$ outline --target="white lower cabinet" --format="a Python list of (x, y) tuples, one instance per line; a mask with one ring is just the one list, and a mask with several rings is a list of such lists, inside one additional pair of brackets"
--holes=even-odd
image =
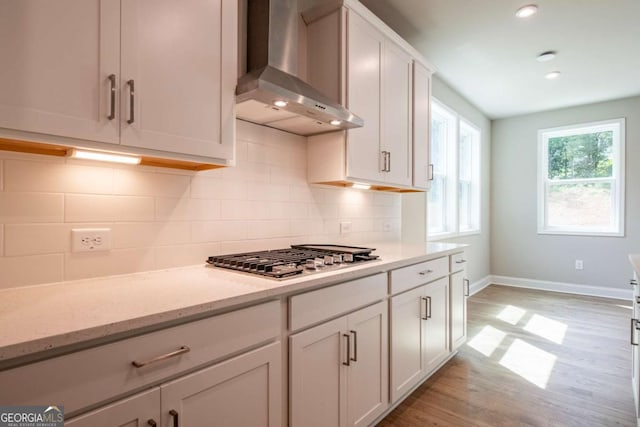
[(160, 388), (154, 388), (154, 389), (144, 392), (135, 395), (81, 416), (77, 417), (65, 422), (65, 426), (70, 427), (132, 427), (153, 426), (159, 424), (160, 420)]
[(338, 426), (368, 426), (388, 408), (388, 342), (387, 303), (384, 301), (290, 336), (290, 425), (295, 426), (313, 427)]
[(449, 321), (449, 278), (445, 277), (396, 296), (391, 297), (391, 400), (396, 401), (421, 381), (449, 355), (448, 327)]
[(198, 371), (131, 397), (68, 421), (65, 425), (75, 427), (161, 426), (166, 427), (198, 427), (207, 425), (226, 426), (254, 426), (277, 427), (281, 426), (281, 347), (279, 341)]
[(467, 298), (469, 294), (469, 280), (465, 277), (466, 271), (462, 270), (451, 275), (451, 351), (455, 350), (466, 341), (467, 335), (467, 327), (466, 323), (467, 317)]

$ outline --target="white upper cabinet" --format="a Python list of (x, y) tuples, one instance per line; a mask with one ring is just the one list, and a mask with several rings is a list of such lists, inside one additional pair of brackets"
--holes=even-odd
[(347, 153), (347, 175), (356, 179), (378, 181), (384, 181), (385, 177), (383, 171), (380, 146), (381, 138), (380, 132), (381, 120), (381, 92), (382, 58), (384, 46), (384, 36), (369, 23), (355, 13), (349, 13), (348, 40), (348, 59), (347, 106), (351, 112), (362, 118), (365, 122), (365, 126), (348, 131)]
[(237, 2), (226, 0), (133, 0), (122, 2), (122, 35), (121, 122), (122, 126), (121, 141), (123, 145), (211, 157), (232, 158), (233, 152), (235, 91), (237, 62)]
[(433, 179), (432, 168), (430, 161), (431, 105), (431, 73), (425, 66), (414, 60), (413, 73), (413, 187), (420, 188), (426, 190), (430, 190), (431, 179)]
[[(309, 11), (303, 14), (307, 27), (308, 82), (335, 100), (344, 104), (350, 111), (364, 120), (364, 127), (309, 137), (308, 152), (308, 178), (309, 182), (346, 186), (358, 182), (371, 183), (374, 189), (402, 190), (414, 187), (426, 189), (422, 175), (414, 177), (414, 169), (422, 170), (422, 166), (414, 164), (414, 153), (420, 156), (419, 162), (428, 164), (429, 124), (429, 106), (423, 103), (429, 101), (431, 71), (423, 66), (414, 78), (414, 61), (421, 55), (358, 2), (343, 0), (343, 6), (330, 13)], [(322, 37), (323, 34), (338, 34), (342, 37)], [(418, 116), (413, 115), (416, 102), (419, 109)], [(414, 137), (419, 138), (418, 147), (414, 147)], [(414, 129), (414, 121), (419, 119), (420, 123)], [(334, 78), (326, 77), (332, 73)]]
[(237, 76), (237, 2), (230, 0), (130, 0), (126, 1), (112, 0), (0, 0), (0, 54), (5, 61), (0, 71), (0, 135), (14, 139), (129, 152), (151, 156), (190, 160), (232, 160), (234, 152), (235, 106), (235, 87)]
[(116, 79), (120, 69), (119, 47), (120, 43), (120, 6), (118, 0), (61, 0), (57, 1), (41, 0), (0, 0), (0, 57), (4, 59), (0, 71), (0, 128), (77, 138), (116, 144), (120, 141), (115, 96)]

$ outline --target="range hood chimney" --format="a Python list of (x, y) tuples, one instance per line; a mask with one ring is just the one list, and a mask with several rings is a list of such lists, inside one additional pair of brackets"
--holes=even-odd
[(236, 116), (240, 119), (272, 127), (293, 133), (306, 136), (364, 126), (363, 120), (312, 87), (298, 77), (298, 23), (299, 17), (298, 0), (247, 0), (247, 23), (246, 59), (248, 73), (239, 79), (236, 90)]

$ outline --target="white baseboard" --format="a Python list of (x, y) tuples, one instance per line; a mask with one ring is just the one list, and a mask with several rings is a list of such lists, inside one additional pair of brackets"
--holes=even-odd
[[(490, 284), (550, 291), (599, 297), (626, 300), (631, 300), (633, 296), (633, 289), (623, 289), (603, 287), (599, 287), (586, 285), (547, 281), (521, 278), (493, 275), (490, 278)], [(481, 280), (483, 283), (487, 278)]]
[(473, 283), (469, 286), (469, 295), (473, 295), (478, 292), (485, 288), (491, 284), (492, 284), (492, 277), (491, 275), (487, 275), (487, 276), (480, 280)]

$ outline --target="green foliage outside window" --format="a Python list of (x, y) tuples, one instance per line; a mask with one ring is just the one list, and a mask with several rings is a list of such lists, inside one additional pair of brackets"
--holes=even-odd
[(549, 138), (548, 143), (548, 179), (572, 179), (612, 177), (612, 165), (613, 131), (591, 133)]

